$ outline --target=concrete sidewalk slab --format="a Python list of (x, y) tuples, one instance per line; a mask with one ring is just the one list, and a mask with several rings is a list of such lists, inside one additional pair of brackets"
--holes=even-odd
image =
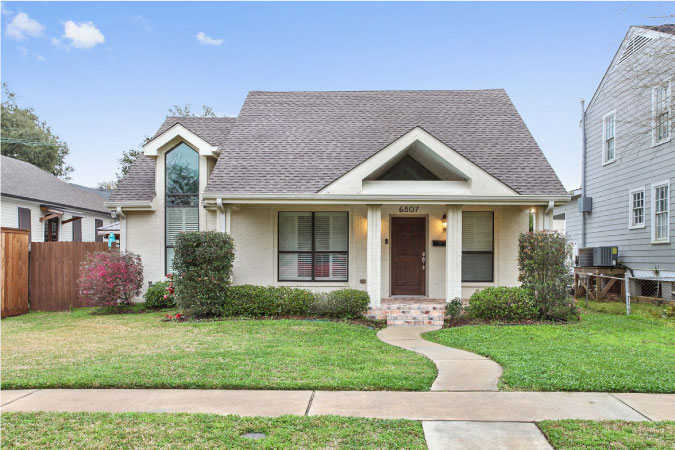
[(617, 393), (613, 395), (633, 408), (639, 411), (650, 419), (655, 421), (668, 420), (675, 420), (675, 394), (657, 394), (635, 393)]
[(38, 390), (36, 389), (27, 389), (23, 390), (0, 390), (0, 405), (4, 406), (8, 403), (15, 401), (20, 398), (35, 392)]
[(623, 420), (640, 421), (646, 418), (610, 394), (603, 393), (528, 392), (333, 392), (320, 391), (316, 393), (309, 411), (309, 415), (334, 415), (379, 418), (402, 418), (414, 420), (429, 420), (523, 422), (568, 419), (607, 420)]
[(312, 391), (271, 391), (199, 390), (179, 389), (173, 390), (123, 389), (56, 389), (52, 390), (40, 390), (28, 396), (18, 399), (2, 408), (2, 412), (15, 411), (29, 412), (38, 411), (94, 412), (175, 412), (229, 414), (245, 416), (259, 416), (304, 415), (311, 397)]
[(485, 357), (469, 352), (448, 347), (425, 340), (421, 337), (422, 333), (441, 329), (437, 326), (407, 326), (403, 327), (388, 327), (378, 332), (377, 337), (386, 343), (419, 353), (430, 359), (437, 365), (438, 375), (432, 386), (430, 391), (497, 391), (498, 381), (502, 373), (501, 367), (495, 362)]
[(455, 422), (433, 421), (424, 421), (423, 426), (425, 437), (429, 450), (443, 450), (447, 449), (462, 450), (502, 449), (507, 450), (551, 450), (552, 448), (544, 436), (535, 424), (529, 423), (481, 422), (469, 422), (461, 421)]
[(502, 372), (501, 368), (492, 361), (485, 359), (483, 360), (435, 360), (438, 370), (438, 375), (431, 388), (431, 391), (497, 391), (497, 382)]

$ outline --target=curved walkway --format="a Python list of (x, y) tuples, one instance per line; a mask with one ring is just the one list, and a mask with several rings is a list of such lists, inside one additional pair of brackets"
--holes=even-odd
[(400, 326), (388, 327), (378, 332), (377, 337), (383, 342), (419, 353), (430, 359), (437, 365), (438, 375), (432, 386), (430, 391), (497, 391), (497, 385), (502, 372), (501, 366), (489, 359), (473, 353), (448, 347), (425, 340), (420, 335), (425, 332), (439, 330), (440, 326), (419, 325), (421, 326)]

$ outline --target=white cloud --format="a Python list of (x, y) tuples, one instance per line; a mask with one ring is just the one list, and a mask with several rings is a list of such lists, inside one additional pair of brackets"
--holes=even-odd
[(45, 57), (40, 54), (36, 54), (35, 56), (36, 60), (41, 62), (45, 61)]
[(26, 13), (20, 12), (7, 24), (6, 35), (17, 40), (21, 40), (27, 37), (38, 37), (42, 35), (45, 27), (37, 21), (31, 18)]
[[(104, 36), (99, 29), (95, 26), (93, 22), (85, 22), (77, 23), (71, 20), (64, 23), (64, 35), (59, 39), (53, 37), (51, 41), (53, 45), (59, 48), (70, 48), (70, 47), (86, 49), (92, 48), (105, 42)], [(66, 39), (71, 42), (67, 45), (62, 44), (62, 39)]]
[(203, 45), (213, 45), (217, 46), (221, 45), (224, 41), (223, 39), (214, 39), (207, 36), (206, 36), (204, 32), (198, 32), (196, 35), (196, 39)]
[(19, 53), (20, 53), (22, 62), (23, 61), (27, 61), (32, 58), (33, 58), (38, 61), (41, 62), (45, 61), (45, 58), (40, 54), (29, 51), (26, 47), (22, 46), (17, 46), (16, 48)]
[(152, 28), (146, 18), (140, 15), (135, 15), (132, 20), (133, 22), (138, 24), (140, 25), (148, 32), (152, 31)]

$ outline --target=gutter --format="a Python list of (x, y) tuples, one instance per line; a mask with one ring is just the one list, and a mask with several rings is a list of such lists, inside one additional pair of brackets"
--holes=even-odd
[(215, 194), (204, 194), (203, 198), (207, 202), (207, 206), (217, 206), (219, 199), (222, 205), (223, 199), (228, 203), (247, 203), (252, 204), (275, 203), (315, 203), (338, 204), (348, 203), (353, 204), (398, 204), (406, 202), (415, 202), (421, 204), (465, 204), (534, 205), (549, 206), (551, 202), (561, 204), (569, 203), (571, 195), (525, 195), (503, 196), (466, 196), (432, 195), (376, 195), (348, 194), (344, 195), (318, 194), (237, 194), (217, 193)]

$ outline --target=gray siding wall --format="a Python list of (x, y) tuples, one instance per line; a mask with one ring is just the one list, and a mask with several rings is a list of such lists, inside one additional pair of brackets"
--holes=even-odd
[(572, 243), (579, 247), (581, 243), (581, 216), (578, 210), (578, 198), (573, 198), (569, 203), (555, 208), (554, 214), (558, 214), (565, 213), (565, 234)]
[[(675, 271), (675, 203), (672, 189), (675, 182), (675, 134), (671, 141), (657, 146), (652, 146), (652, 86), (663, 79), (672, 78), (671, 97), (675, 82), (675, 46), (675, 36), (652, 39), (651, 43), (619, 65), (610, 67), (607, 78), (588, 107), (586, 116), (587, 158), (587, 195), (593, 198), (593, 212), (587, 216), (587, 246), (618, 245), (621, 263), (635, 269), (653, 269), (657, 266), (663, 271)], [(670, 244), (652, 244), (652, 184), (670, 179)], [(629, 191), (641, 187), (645, 188), (645, 228), (629, 229)], [(603, 116), (612, 111), (616, 111), (615, 140), (616, 161), (603, 165)], [(675, 107), (671, 98), (671, 110)], [(577, 212), (575, 220), (581, 220)]]

